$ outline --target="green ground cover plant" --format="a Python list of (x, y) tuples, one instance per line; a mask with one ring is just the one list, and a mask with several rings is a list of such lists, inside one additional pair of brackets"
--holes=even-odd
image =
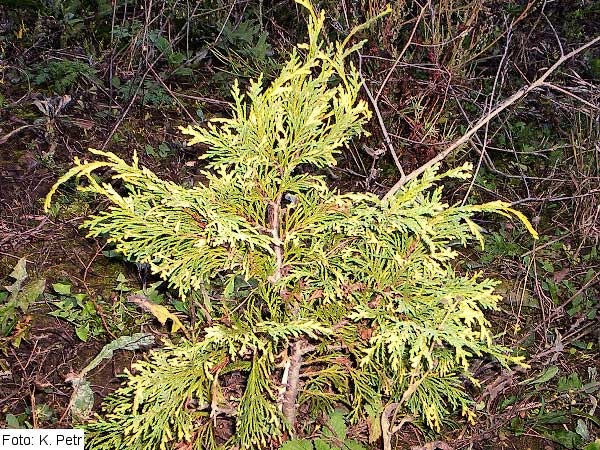
[[(523, 215), (500, 200), (479, 205), (448, 205), (442, 201), (442, 185), (447, 178), (466, 179), (470, 173), (470, 163), (444, 172), (435, 164), (384, 200), (370, 193), (340, 193), (328, 187), (324, 178), (305, 169), (335, 166), (337, 154), (351, 139), (359, 137), (371, 115), (365, 102), (359, 99), (360, 75), (347, 58), (362, 44), (350, 45), (353, 32), (341, 43), (326, 45), (320, 37), (325, 19), (307, 1), (297, 1), (309, 10), (308, 43), (297, 47), (271, 84), (255, 79), (244, 94), (234, 85), (232, 118), (214, 120), (205, 128), (188, 126), (181, 130), (191, 137), (189, 145), (203, 144), (207, 183), (189, 189), (162, 179), (140, 164), (135, 154), (130, 164), (113, 153), (93, 150), (96, 161), (75, 161), (75, 166), (60, 178), (47, 197), (46, 208), (59, 185), (76, 176), (82, 190), (102, 195), (111, 202), (110, 208), (85, 222), (91, 236), (105, 236), (125, 258), (149, 265), (152, 272), (166, 280), (196, 311), (197, 339), (186, 339), (151, 353), (148, 359), (134, 364), (124, 386), (104, 401), (104, 414), (88, 425), (90, 449), (199, 448), (270, 448), (290, 438), (312, 434), (314, 419), (343, 408), (349, 423), (365, 417), (372, 426), (372, 441), (382, 438), (385, 448), (390, 448), (392, 435), (406, 420), (437, 430), (456, 412), (472, 418), (474, 406), (463, 383), (479, 384), (470, 371), (470, 359), (490, 356), (505, 366), (525, 363), (508, 348), (496, 344), (484, 312), (497, 307), (496, 282), (477, 273), (463, 274), (455, 270), (458, 254), (452, 247), (484, 241), (473, 216), (489, 212), (520, 220), (533, 235), (537, 235)], [(112, 173), (112, 182), (102, 182), (95, 173)]]

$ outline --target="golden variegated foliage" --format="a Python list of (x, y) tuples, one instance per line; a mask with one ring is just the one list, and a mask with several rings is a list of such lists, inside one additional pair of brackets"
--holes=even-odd
[[(205, 322), (199, 324), (199, 339), (153, 351), (148, 360), (135, 363), (124, 386), (105, 400), (103, 417), (88, 425), (90, 449), (170, 449), (183, 442), (195, 449), (218, 447), (215, 429), (228, 416), (236, 425), (224, 448), (268, 448), (301, 428), (295, 426), (297, 406), (305, 403), (311, 416), (342, 406), (348, 409), (350, 420), (381, 417), (387, 404), (398, 403), (398, 410), (437, 430), (455, 410), (470, 417), (473, 406), (462, 384), (465, 377), (476, 383), (470, 372), (470, 359), (491, 355), (504, 365), (522, 362), (508, 349), (495, 344), (483, 310), (496, 308), (495, 282), (477, 274), (457, 275), (451, 262), (459, 256), (453, 247), (484, 240), (472, 216), (483, 212), (519, 218), (535, 235), (525, 217), (502, 202), (462, 206), (443, 203), (440, 182), (449, 177), (468, 178), (469, 164), (440, 174), (436, 165), (384, 201), (369, 193), (341, 194), (329, 188), (324, 178), (296, 170), (301, 165), (323, 167), (335, 164), (335, 156), (346, 143), (361, 134), (370, 114), (364, 101), (359, 99), (359, 72), (345, 60), (360, 45), (325, 45), (320, 38), (324, 20), (307, 1), (298, 1), (309, 10), (309, 43), (293, 51), (278, 77), (267, 87), (258, 78), (243, 95), (236, 84), (232, 118), (212, 121), (207, 128), (187, 127), (182, 130), (191, 136), (190, 145), (201, 143), (209, 146), (201, 158), (207, 159), (206, 185), (188, 188), (162, 180), (133, 159), (131, 165), (113, 154), (92, 150), (98, 161), (75, 161), (75, 167), (59, 180), (47, 198), (47, 206), (58, 185), (74, 177), (87, 180), (79, 188), (105, 196), (113, 206), (84, 223), (92, 236), (105, 235), (125, 257), (147, 264), (189, 301), (196, 301), (198, 290), (204, 294), (202, 306)], [(221, 384), (234, 376), (243, 380), (238, 391), (225, 394)], [(108, 168), (119, 185), (97, 181), (94, 171)]]

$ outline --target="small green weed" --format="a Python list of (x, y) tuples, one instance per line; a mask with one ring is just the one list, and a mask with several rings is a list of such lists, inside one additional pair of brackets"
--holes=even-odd
[[(530, 404), (539, 405), (525, 416), (521, 415), (517, 416), (511, 421), (510, 430), (518, 436), (533, 430), (548, 439), (568, 449), (593, 448), (594, 440), (598, 438), (600, 430), (600, 420), (597, 416), (597, 406), (600, 395), (600, 381), (597, 367), (588, 367), (584, 382), (580, 374), (574, 372), (562, 375), (558, 366), (549, 366), (540, 376), (520, 383), (531, 388), (518, 397), (521, 402), (525, 397)], [(511, 396), (502, 402), (501, 409), (514, 405), (517, 400), (516, 396)]]
[(11, 413), (6, 414), (5, 419), (6, 424), (7, 428), (16, 429), (29, 429), (33, 428), (32, 424), (29, 421), (30, 413), (31, 411), (29, 407), (26, 411), (18, 415), (10, 414)]
[(38, 86), (46, 86), (51, 91), (61, 95), (74, 90), (85, 81), (99, 83), (96, 69), (89, 64), (81, 61), (65, 60), (55, 60), (41, 63), (34, 65), (30, 71), (33, 83)]
[(90, 214), (95, 195), (83, 192), (76, 191), (69, 193), (64, 193), (58, 197), (58, 201), (49, 209), (48, 214), (51, 217), (72, 217)]
[(348, 433), (346, 415), (343, 410), (336, 409), (330, 415), (322, 430), (321, 437), (317, 439), (293, 439), (286, 442), (281, 446), (281, 450), (332, 450), (336, 449), (355, 450), (365, 450), (365, 448), (359, 441), (349, 438)]
[(184, 53), (174, 50), (170, 41), (161, 34), (159, 30), (153, 30), (148, 34), (148, 38), (157, 51), (162, 54), (168, 64), (169, 68), (173, 69), (173, 75), (188, 76), (192, 75), (192, 71), (191, 68), (183, 66), (186, 60), (186, 57)]
[(174, 153), (173, 149), (163, 142), (164, 143), (159, 144), (156, 148), (149, 144), (145, 145), (144, 152), (149, 156), (160, 159), (164, 159), (170, 156)]
[(501, 230), (492, 233), (486, 242), (485, 251), (480, 255), (480, 260), (483, 265), (488, 265), (498, 258), (511, 258), (524, 253), (526, 249), (517, 243), (513, 232), (505, 229), (500, 229)]
[(213, 50), (213, 55), (227, 66), (227, 71), (216, 73), (214, 78), (217, 83), (230, 90), (229, 82), (235, 77), (248, 78), (262, 76), (266, 78), (271, 78), (278, 66), (273, 57), (273, 51), (267, 40), (267, 34), (261, 30), (256, 20), (248, 20), (234, 26), (228, 21), (223, 29), (222, 38)]
[(56, 411), (47, 404), (43, 403), (36, 404), (34, 410), (28, 405), (23, 412), (19, 414), (6, 413), (4, 420), (7, 429), (33, 429), (32, 417), (35, 417), (38, 423), (53, 424), (58, 421), (58, 417)]
[(88, 295), (84, 293), (71, 293), (72, 286), (68, 283), (56, 283), (52, 285), (55, 294), (46, 294), (46, 300), (50, 302), (56, 309), (50, 312), (49, 315), (62, 319), (72, 324), (75, 328), (75, 332), (77, 336), (81, 341), (86, 342), (91, 338), (95, 338), (102, 335), (106, 332), (103, 326), (102, 320), (97, 311), (95, 303), (89, 299)]
[(155, 304), (160, 304), (164, 302), (166, 296), (158, 290), (164, 282), (160, 281), (152, 284), (140, 290), (132, 287), (131, 282), (125, 275), (119, 273), (115, 280), (114, 290), (117, 295), (113, 296), (110, 306), (101, 296), (92, 301), (87, 293), (73, 293), (71, 283), (54, 283), (52, 287), (54, 292), (45, 294), (46, 299), (55, 309), (48, 314), (64, 320), (74, 325), (76, 335), (81, 341), (86, 342), (91, 339), (103, 336), (107, 333), (106, 327), (115, 335), (121, 335), (130, 331), (132, 325), (138, 325), (147, 319), (139, 311), (126, 297), (131, 294), (142, 295)]
[(173, 100), (164, 88), (157, 83), (151, 80), (145, 80), (138, 92), (139, 79), (135, 78), (122, 83), (118, 77), (113, 77), (113, 85), (116, 89), (118, 95), (123, 101), (128, 102), (137, 93), (138, 100), (143, 104), (155, 106), (167, 106), (173, 104)]
[(6, 287), (6, 291), (0, 292), (0, 350), (3, 349), (6, 342), (11, 342), (13, 346), (18, 347), (22, 339), (26, 334), (28, 326), (26, 321), (22, 326), (19, 326), (20, 317), (28, 311), (30, 307), (43, 293), (45, 289), (45, 279), (35, 279), (25, 282), (29, 277), (26, 268), (26, 258), (21, 258), (15, 266), (10, 276), (15, 281), (10, 285)]

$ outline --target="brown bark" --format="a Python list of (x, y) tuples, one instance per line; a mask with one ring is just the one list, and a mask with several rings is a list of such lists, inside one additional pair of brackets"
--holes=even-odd
[(300, 371), (302, 363), (302, 357), (305, 352), (303, 351), (306, 341), (302, 340), (291, 343), (291, 353), (289, 361), (289, 366), (287, 384), (285, 387), (285, 392), (282, 405), (282, 411), (290, 426), (293, 434), (296, 424), (297, 412), (296, 405), (299, 389), (300, 375)]

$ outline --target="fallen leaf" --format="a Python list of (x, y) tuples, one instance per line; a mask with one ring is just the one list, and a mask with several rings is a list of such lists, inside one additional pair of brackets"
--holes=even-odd
[(37, 300), (43, 293), (45, 289), (46, 283), (46, 279), (38, 279), (40, 280), (35, 280), (25, 285), (20, 291), (15, 294), (14, 298), (15, 306), (19, 307), (22, 312), (26, 312), (29, 308), (30, 304)]
[(71, 398), (71, 404), (70, 402), (72, 417), (75, 422), (82, 422), (89, 418), (93, 408), (94, 402), (94, 394), (88, 381), (83, 378), (73, 380), (74, 391)]
[(73, 420), (77, 422), (82, 422), (89, 418), (93, 408), (94, 402), (94, 395), (89, 382), (86, 378), (86, 374), (99, 365), (102, 360), (112, 358), (115, 350), (136, 350), (142, 347), (150, 345), (154, 343), (154, 337), (146, 333), (136, 333), (130, 336), (122, 336), (105, 345), (93, 360), (79, 373), (70, 372), (66, 377), (65, 381), (72, 383), (74, 389), (67, 410), (64, 415), (71, 410)]
[(559, 283), (565, 279), (569, 272), (570, 271), (568, 267), (566, 267), (561, 270), (557, 272), (554, 272), (553, 276), (553, 280), (555, 283)]
[(137, 305), (144, 310), (150, 313), (164, 326), (169, 318), (173, 323), (171, 332), (175, 333), (181, 329), (187, 337), (187, 331), (177, 316), (172, 313), (165, 307), (154, 303), (144, 296), (137, 294), (127, 296), (127, 300)]
[(136, 350), (142, 347), (146, 347), (152, 345), (154, 342), (154, 336), (147, 333), (136, 333), (130, 336), (122, 336), (105, 345), (97, 355), (79, 374), (79, 378), (83, 378), (87, 373), (95, 368), (104, 359), (111, 359), (115, 350)]

